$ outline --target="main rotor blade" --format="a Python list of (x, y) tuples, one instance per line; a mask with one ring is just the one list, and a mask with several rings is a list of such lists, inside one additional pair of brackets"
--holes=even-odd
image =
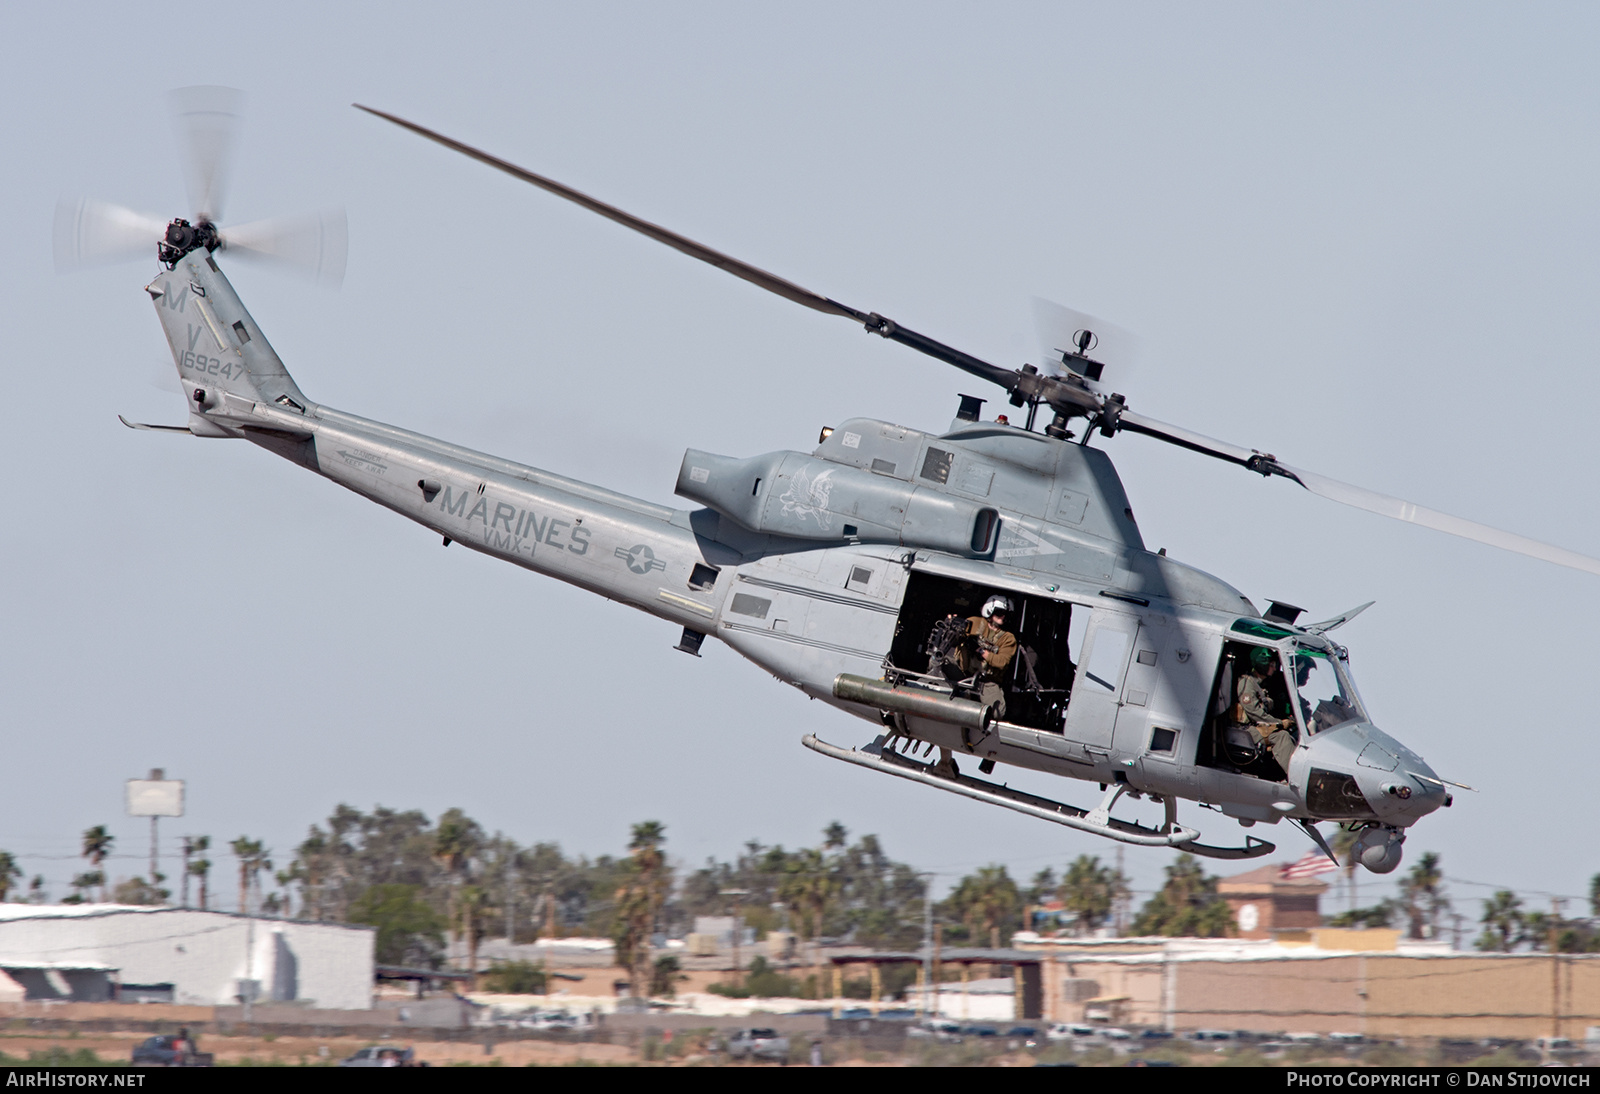
[(54, 249), (56, 268), (60, 272), (140, 258), (153, 258), (166, 229), (166, 221), (118, 205), (86, 199), (76, 200), (63, 198), (58, 202), (54, 223)]
[(197, 221), (217, 222), (222, 215), (227, 181), (245, 96), (237, 89), (215, 86), (196, 86), (174, 90), (169, 95), (169, 103), (178, 137), (192, 211)]
[(1600, 576), (1600, 560), (1527, 537), (1442, 512), (1281, 463), (1274, 456), (1217, 440), (1124, 410), (1116, 421), (1116, 427), (1140, 433), (1242, 466), (1266, 476), (1278, 475), (1295, 481), (1313, 494), (1345, 505)]
[(1600, 575), (1600, 560), (1520, 535), (1417, 505), (1411, 502), (1372, 491), (1299, 469), (1286, 467), (1305, 488), (1321, 497), (1371, 512), (1593, 574)]
[(581, 206), (604, 217), (790, 300), (821, 312), (843, 316), (865, 322), (867, 315), (756, 267), (752, 266), (560, 183), (434, 131), (391, 114), (359, 104), (353, 104), (358, 108)]
[(1004, 387), (1008, 392), (1014, 390), (1019, 375), (1014, 371), (995, 366), (871, 312), (858, 310), (631, 214), (549, 178), (397, 116), (356, 103), (356, 107), (571, 202), (775, 294), (822, 313), (841, 316), (860, 322), (869, 330)]
[(341, 283), (345, 271), (348, 249), (347, 219), (343, 209), (335, 209), (311, 214), (267, 219), (225, 229), (220, 234), (222, 248), (230, 253), (241, 252), (246, 255), (263, 258), (291, 267), (325, 284), (336, 286)]

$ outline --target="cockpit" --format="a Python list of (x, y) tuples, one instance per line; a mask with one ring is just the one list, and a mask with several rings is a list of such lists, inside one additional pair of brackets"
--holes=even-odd
[[(1259, 643), (1230, 640), (1225, 642), (1197, 763), (1274, 781), (1281, 781), (1287, 776), (1264, 747), (1262, 735), (1252, 732), (1248, 723), (1270, 720), (1289, 726), (1299, 742), (1347, 722), (1367, 719), (1350, 673), (1345, 649), (1319, 636), (1288, 633), (1275, 628), (1277, 641)], [(1240, 686), (1245, 675), (1255, 675), (1253, 714), (1244, 709), (1240, 699), (1251, 689)]]

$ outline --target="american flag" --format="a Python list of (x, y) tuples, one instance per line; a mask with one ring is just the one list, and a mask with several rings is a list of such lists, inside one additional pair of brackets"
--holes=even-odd
[(1283, 867), (1281, 876), (1285, 880), (1293, 880), (1311, 877), (1321, 873), (1335, 871), (1341, 868), (1319, 849), (1310, 851), (1300, 859)]

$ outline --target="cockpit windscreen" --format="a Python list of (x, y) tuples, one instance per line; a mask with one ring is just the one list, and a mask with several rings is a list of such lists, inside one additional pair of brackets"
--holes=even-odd
[(1289, 657), (1302, 720), (1307, 732), (1314, 734), (1346, 722), (1363, 719), (1364, 715), (1344, 667), (1330, 651), (1303, 645), (1297, 647)]

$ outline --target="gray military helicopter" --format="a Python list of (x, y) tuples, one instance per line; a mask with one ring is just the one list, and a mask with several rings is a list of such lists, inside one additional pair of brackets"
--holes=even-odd
[[(711, 635), (802, 692), (870, 723), (878, 732), (868, 745), (846, 749), (807, 734), (803, 744), (824, 755), (1121, 842), (1233, 860), (1271, 854), (1275, 845), (1248, 832), (1237, 846), (1213, 845), (1178, 819), (1177, 802), (1190, 799), (1247, 827), (1290, 820), (1331, 856), (1317, 823), (1332, 820), (1355, 830), (1354, 859), (1377, 874), (1396, 869), (1409, 826), (1452, 800), (1452, 783), (1375, 724), (1352, 679), (1347, 651), (1328, 636), (1368, 605), (1304, 626), (1297, 607), (1275, 602), (1263, 613), (1228, 583), (1146, 548), (1111, 458), (1089, 442), (1130, 431), (1292, 482), (1330, 500), (1598, 574), (1600, 561), (1355, 487), (1139, 414), (1106, 385), (1093, 330), (1082, 327), (1042, 366), (998, 367), (883, 317), (825, 297), (501, 159), (389, 113), (360, 108), (811, 309), (842, 318), (1003, 388), (1024, 424), (981, 420), (981, 398), (963, 394), (950, 429), (933, 433), (873, 419), (849, 419), (822, 432), (815, 449), (739, 458), (688, 449), (674, 491), (696, 507), (673, 509), (324, 406), (302, 393), (218, 265), (231, 239), (214, 225), (216, 169), (200, 163), (196, 218), (155, 225), (110, 207), (78, 206), (57, 243), (72, 257), (94, 259), (99, 237), (156, 247), (161, 272), (146, 286), (173, 354), (189, 410), (186, 426), (131, 426), (250, 441), (434, 530), (446, 545), (457, 543), (633, 606), (682, 628), (678, 649), (697, 657)], [(966, 756), (987, 776), (1001, 763), (1100, 784), (1099, 804), (1081, 809), (960, 772)], [(1000, 601), (1017, 650), (998, 677), (972, 670), (975, 615)], [(1282, 748), (1271, 749), (1243, 714), (1247, 692), (1273, 711)], [(1164, 805), (1158, 826), (1111, 816), (1124, 795)], [(311, 265), (326, 265), (326, 229), (319, 229)], [(192, 141), (191, 160), (215, 158), (209, 145)]]

